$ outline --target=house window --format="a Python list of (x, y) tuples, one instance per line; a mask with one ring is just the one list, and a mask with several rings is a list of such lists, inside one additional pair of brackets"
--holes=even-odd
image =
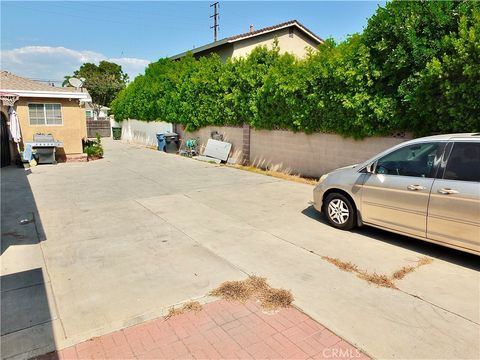
[(62, 125), (63, 123), (61, 108), (61, 104), (29, 104), (29, 113), (30, 125)]

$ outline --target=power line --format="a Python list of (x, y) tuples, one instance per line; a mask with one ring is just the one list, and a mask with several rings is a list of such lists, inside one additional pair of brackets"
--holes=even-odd
[[(66, 7), (61, 4), (57, 4), (56, 2), (49, 4), (49, 8), (46, 9), (42, 7), (37, 8), (35, 3), (9, 2), (9, 6), (13, 6), (18, 8), (35, 12), (40, 12), (57, 15), (66, 16), (70, 18), (77, 18), (86, 21), (97, 23), (105, 23), (105, 25), (114, 24), (141, 27), (149, 27), (157, 29), (159, 28), (159, 23), (142, 18), (133, 16), (129, 16), (130, 19), (137, 20), (139, 21), (126, 21), (122, 19), (120, 21), (110, 14), (103, 16), (97, 12), (94, 17), (90, 14), (82, 15), (72, 7)], [(184, 29), (184, 26), (177, 25), (179, 26), (169, 26), (169, 29)]]
[(218, 7), (219, 9), (219, 2), (217, 1), (210, 5), (210, 7), (214, 6), (214, 14), (210, 16), (210, 18), (214, 18), (214, 25), (209, 28), (214, 28), (214, 42), (218, 41), (217, 40), (217, 31), (219, 28), (218, 20), (219, 18)]

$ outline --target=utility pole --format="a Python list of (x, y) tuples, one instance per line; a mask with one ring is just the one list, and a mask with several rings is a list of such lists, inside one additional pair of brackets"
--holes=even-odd
[(214, 25), (210, 27), (212, 29), (213, 27), (214, 31), (214, 42), (218, 41), (217, 40), (217, 31), (219, 27), (218, 23), (219, 15), (218, 10), (219, 6), (219, 2), (217, 1), (210, 5), (210, 7), (214, 7), (214, 14), (210, 16), (210, 18), (214, 18)]

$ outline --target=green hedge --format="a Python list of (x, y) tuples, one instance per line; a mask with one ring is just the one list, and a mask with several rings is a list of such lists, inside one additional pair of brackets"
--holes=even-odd
[(355, 34), (339, 44), (330, 39), (301, 61), (288, 54), (280, 54), (277, 43), (270, 49), (258, 46), (246, 58), (230, 59), (223, 63), (217, 55), (195, 61), (191, 54), (176, 62), (166, 59), (150, 64), (143, 75), (138, 77), (121, 92), (111, 105), (117, 120), (132, 118), (148, 121), (157, 120), (184, 124), (188, 131), (211, 125), (239, 125), (245, 122), (258, 129), (287, 129), (309, 133), (319, 131), (336, 133), (357, 138), (387, 134), (397, 131), (408, 131), (420, 135), (442, 132), (480, 131), (480, 2), (407, 2), (393, 1), (379, 8), (369, 21), (362, 34)]

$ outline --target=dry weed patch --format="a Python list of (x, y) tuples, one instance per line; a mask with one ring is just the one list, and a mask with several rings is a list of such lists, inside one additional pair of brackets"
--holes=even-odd
[(197, 312), (201, 311), (203, 307), (202, 306), (198, 301), (192, 301), (185, 303), (182, 307), (182, 309), (185, 311), (192, 311)]
[(432, 259), (425, 256), (418, 259), (415, 266), (405, 266), (399, 270), (395, 271), (392, 275), (392, 279), (399, 280), (403, 279), (406, 275), (410, 273), (415, 271), (418, 268), (422, 266), (430, 264), (433, 260)]
[(261, 306), (266, 309), (273, 310), (280, 308), (285, 308), (290, 306), (294, 299), (292, 294), (289, 290), (283, 289), (268, 288), (261, 292), (258, 297), (261, 302)]
[(296, 175), (270, 170), (266, 170), (252, 166), (238, 165), (231, 165), (231, 166), (238, 169), (252, 172), (286, 180), (312, 185), (316, 185), (318, 181), (315, 179), (310, 178), (306, 178)]
[(183, 304), (181, 307), (177, 308), (173, 307), (173, 306), (170, 308), (166, 317), (167, 319), (173, 316), (182, 314), (186, 312), (191, 311), (198, 312), (202, 310), (202, 305), (197, 301), (190, 301), (188, 302)]
[(414, 271), (415, 271), (416, 267), (412, 266), (404, 266), (399, 270), (395, 271), (392, 276), (392, 279), (399, 280), (403, 279), (406, 275)]
[(209, 295), (222, 298), (228, 301), (237, 301), (244, 302), (249, 299), (252, 294), (252, 290), (245, 281), (227, 281), (222, 283), (219, 287), (211, 291)]
[(427, 257), (428, 256), (426, 256), (419, 258), (417, 261), (417, 267), (419, 267), (425, 265), (431, 264), (433, 261), (432, 259)]
[(397, 288), (394, 283), (392, 279), (385, 275), (381, 274), (373, 273), (369, 273), (366, 271), (361, 271), (356, 275), (360, 278), (378, 286), (383, 287), (395, 289)]
[(408, 274), (413, 272), (421, 266), (429, 264), (434, 261), (426, 256), (418, 259), (415, 266), (405, 266), (398, 270), (393, 273), (390, 277), (386, 275), (374, 273), (370, 273), (367, 271), (358, 269), (358, 267), (350, 262), (346, 262), (339, 259), (326, 256), (322, 256), (321, 258), (326, 261), (332, 264), (343, 271), (356, 273), (358, 277), (370, 283), (374, 284), (378, 286), (396, 289), (395, 281), (403, 279)]
[(358, 267), (350, 262), (344, 262), (337, 258), (333, 258), (326, 256), (322, 256), (322, 260), (323, 259), (334, 265), (340, 269), (344, 271), (351, 272), (358, 272)]
[(244, 302), (252, 298), (259, 300), (263, 308), (270, 310), (274, 310), (290, 306), (294, 299), (293, 295), (289, 290), (283, 289), (277, 289), (270, 287), (265, 278), (259, 277), (253, 275), (242, 281), (228, 281), (223, 283), (217, 288), (211, 291), (209, 295), (222, 298), (228, 301), (237, 301)]

